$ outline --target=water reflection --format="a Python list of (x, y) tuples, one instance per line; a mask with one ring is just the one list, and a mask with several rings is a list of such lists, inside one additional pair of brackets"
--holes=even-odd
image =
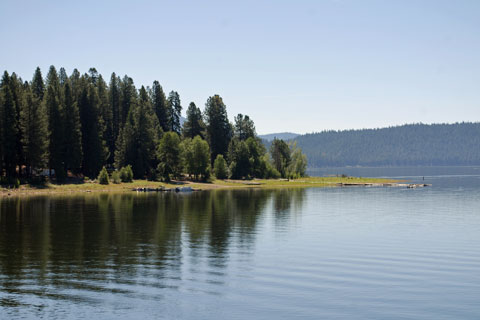
[(45, 196), (26, 198), (0, 199), (0, 288), (0, 307), (20, 306), (24, 304), (42, 307), (50, 300), (64, 300), (75, 303), (88, 304), (98, 304), (104, 294), (110, 294), (139, 297), (139, 287), (154, 289), (141, 298), (162, 299), (162, 289), (177, 289), (184, 284), (183, 280), (200, 281), (221, 285), (232, 250), (248, 256), (256, 242), (257, 226), (268, 208), (272, 208), (276, 220), (284, 220), (293, 206), (296, 212), (301, 206), (304, 198), (304, 190), (250, 190), (218, 191), (184, 194), (98, 194), (67, 196)]

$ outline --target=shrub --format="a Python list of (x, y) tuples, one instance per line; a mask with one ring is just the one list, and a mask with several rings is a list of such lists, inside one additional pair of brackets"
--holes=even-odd
[(108, 185), (109, 184), (109, 180), (108, 173), (105, 167), (103, 167), (99, 174), (97, 179), (100, 184)]
[(122, 182), (133, 182), (133, 172), (130, 164), (125, 167), (121, 168), (120, 173), (120, 177)]
[(14, 184), (14, 188), (19, 188), (20, 186), (20, 180), (19, 179), (15, 179)]
[(265, 178), (270, 179), (277, 179), (281, 177), (281, 175), (279, 171), (275, 168), (273, 166), (270, 162), (266, 162), (266, 167)]
[(113, 183), (118, 184), (122, 183), (121, 182), (120, 172), (118, 171), (114, 171), (112, 174), (111, 179), (112, 177)]
[(228, 176), (228, 171), (226, 162), (223, 156), (224, 155), (218, 154), (214, 162), (214, 173), (217, 179), (226, 179)]

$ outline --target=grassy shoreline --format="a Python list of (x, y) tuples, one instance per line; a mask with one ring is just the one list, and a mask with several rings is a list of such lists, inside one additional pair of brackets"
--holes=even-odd
[(126, 183), (103, 185), (96, 182), (87, 182), (79, 184), (48, 184), (41, 186), (22, 185), (17, 189), (0, 188), (0, 196), (20, 196), (54, 194), (69, 194), (99, 192), (131, 192), (135, 188), (164, 188), (168, 189), (187, 186), (197, 190), (228, 189), (253, 188), (298, 188), (321, 187), (356, 186), (375, 186), (392, 185), (394, 186), (401, 181), (396, 180), (372, 178), (340, 177), (308, 177), (293, 180), (277, 179), (231, 180), (215, 180), (209, 183), (182, 181), (168, 183), (142, 180), (136, 180), (131, 183)]

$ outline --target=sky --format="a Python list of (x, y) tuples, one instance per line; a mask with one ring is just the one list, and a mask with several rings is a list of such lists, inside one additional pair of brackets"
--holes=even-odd
[(172, 90), (179, 92), (184, 110), (192, 100), (202, 111), (208, 97), (218, 93), (223, 99), (230, 119), (239, 113), (248, 115), (254, 120), (258, 134), (281, 132), (304, 133), (346, 129), (374, 128), (413, 123), (447, 123), (480, 120), (480, 1), (404, 0), (383, 0), (249, 1), (35, 1), (1, 0), (0, 5), (0, 70), (15, 72), (25, 80), (31, 80), (35, 68), (39, 65), (45, 77), (50, 65), (64, 67), (69, 75), (76, 67), (82, 74), (93, 66), (108, 80), (112, 72), (132, 77), (136, 86), (149, 86), (157, 79), (167, 93)]

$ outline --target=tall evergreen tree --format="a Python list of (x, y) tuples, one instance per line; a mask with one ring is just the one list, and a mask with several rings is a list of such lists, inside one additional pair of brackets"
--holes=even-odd
[(248, 147), (245, 141), (239, 140), (235, 138), (231, 142), (229, 147), (229, 151), (230, 167), (231, 176), (233, 179), (250, 178), (251, 169), (250, 156)]
[(122, 167), (131, 164), (135, 178), (143, 178), (151, 174), (150, 169), (155, 167), (155, 146), (158, 139), (155, 128), (158, 127), (158, 122), (152, 108), (146, 89), (142, 86), (139, 93), (138, 103), (132, 106), (123, 129), (122, 130), (117, 144), (116, 163), (116, 167)]
[(73, 94), (69, 80), (65, 83), (64, 90), (64, 110), (65, 136), (67, 140), (65, 144), (65, 161), (64, 165), (65, 170), (71, 170), (74, 172), (78, 172), (81, 167), (82, 161), (82, 147), (81, 128), (79, 112), (77, 104), (74, 100)]
[(27, 175), (31, 175), (33, 169), (42, 168), (47, 164), (48, 130), (47, 114), (44, 105), (38, 96), (32, 93), (32, 89), (29, 85), (25, 90), (25, 103), (21, 115), (21, 126), (23, 133), (23, 138), (22, 142), (25, 159), (25, 163), (27, 168)]
[(128, 115), (125, 123), (120, 129), (119, 135), (116, 142), (115, 161), (115, 168), (121, 168), (130, 165), (130, 166), (134, 163), (136, 155), (135, 144), (135, 116), (132, 108)]
[(110, 102), (107, 85), (102, 76), (98, 75), (96, 82), (97, 82), (97, 90), (98, 94), (99, 102), (100, 121), (102, 126), (103, 138), (106, 144), (108, 152), (107, 153), (107, 164), (111, 165), (114, 161), (115, 141), (114, 131), (113, 126), (113, 112), (111, 107)]
[(16, 176), (17, 154), (17, 142), (16, 144), (18, 126), (17, 122), (15, 101), (12, 92), (11, 93), (10, 77), (7, 71), (5, 71), (0, 85), (3, 98), (2, 113), (2, 132), (1, 143), (3, 147), (3, 161), (7, 177), (12, 177)]
[(132, 79), (125, 75), (123, 79), (120, 83), (121, 92), (120, 109), (120, 117), (121, 127), (125, 124), (127, 117), (131, 107), (135, 103), (136, 97), (136, 90)]
[(232, 135), (232, 129), (228, 119), (226, 107), (222, 99), (219, 95), (214, 95), (213, 97), (209, 97), (206, 103), (206, 106), (204, 114), (206, 127), (207, 137), (210, 147), (211, 155), (211, 159), (215, 159), (219, 153), (224, 156), (227, 154), (228, 148)]
[(3, 137), (4, 123), (3, 125), (4, 117), (4, 110), (3, 112), (4, 106), (4, 95), (2, 83), (0, 81), (0, 180), (3, 176), (3, 149), (4, 151)]
[(74, 101), (77, 102), (78, 102), (79, 96), (80, 96), (81, 78), (80, 72), (75, 68), (72, 73), (69, 79), (70, 79), (70, 83), (72, 92), (72, 96), (74, 97)]
[(169, 94), (168, 101), (168, 111), (169, 127), (169, 131), (172, 131), (180, 135), (181, 131), (181, 127), (180, 122), (181, 112), (182, 108), (179, 94), (175, 91), (171, 91)]
[(23, 136), (23, 132), (20, 121), (21, 113), (24, 107), (24, 100), (23, 83), (22, 79), (18, 77), (14, 72), (10, 77), (9, 83), (10, 87), (15, 108), (14, 109), (14, 113), (16, 130), (16, 134), (13, 143), (15, 146), (16, 154), (15, 158), (16, 160), (15, 167), (18, 166), (20, 175), (22, 173), (21, 169), (24, 162), (24, 157), (22, 144)]
[(187, 118), (183, 126), (183, 137), (194, 139), (197, 135), (204, 139), (205, 137), (205, 125), (203, 121), (201, 110), (192, 102), (191, 102), (186, 112)]
[(51, 86), (58, 98), (60, 97), (60, 83), (59, 79), (58, 74), (55, 67), (52, 65), (51, 65), (47, 74), (46, 81), (46, 87)]
[(139, 93), (139, 100), (136, 123), (137, 150), (136, 155), (136, 160), (133, 167), (134, 173), (135, 176), (142, 177), (149, 174), (149, 168), (154, 167), (155, 161), (155, 150), (157, 138), (155, 127), (158, 127), (158, 122), (152, 108), (146, 89), (142, 86)]
[(61, 105), (58, 97), (55, 92), (54, 85), (52, 84), (48, 84), (45, 100), (48, 117), (49, 144), (49, 167), (55, 170), (55, 174), (58, 181), (62, 181), (65, 177), (63, 155), (64, 139), (65, 139), (63, 127)]
[[(120, 131), (121, 126), (120, 113), (120, 91), (119, 84), (121, 80), (117, 77), (115, 73), (112, 73), (110, 80), (109, 87), (109, 101), (112, 114), (112, 124), (113, 142), (116, 144)], [(113, 153), (113, 159), (109, 159), (115, 161), (114, 153)], [(114, 147), (115, 150), (115, 144)], [(111, 148), (111, 146), (108, 147)]]
[(82, 132), (82, 149), (83, 153), (82, 170), (85, 176), (96, 177), (103, 165), (106, 153), (106, 148), (104, 144), (99, 111), (99, 100), (97, 91), (93, 84), (86, 77), (82, 77), (83, 79), (82, 87), (79, 102), (79, 109)]
[(169, 116), (168, 107), (168, 103), (161, 85), (160, 85), (158, 81), (154, 81), (151, 91), (151, 96), (153, 108), (158, 119), (158, 121), (163, 132), (170, 131), (169, 121), (168, 114)]
[(254, 138), (256, 137), (256, 132), (254, 123), (250, 118), (248, 115), (239, 114), (233, 119), (235, 120), (234, 131), (234, 136), (243, 141), (246, 140), (251, 137)]
[(68, 77), (66, 71), (62, 66), (59, 70), (59, 82), (61, 86), (64, 86), (65, 84), (68, 79)]
[(31, 88), (33, 96), (37, 98), (41, 101), (43, 101), (43, 99), (45, 91), (45, 87), (41, 71), (39, 67), (37, 67), (34, 74), (32, 81)]
[(54, 169), (57, 181), (61, 181), (64, 180), (66, 172), (64, 170), (64, 149), (65, 141), (62, 105), (61, 101), (62, 99), (60, 90), (60, 82), (56, 68), (52, 65), (49, 69), (46, 80), (47, 92), (46, 90), (45, 101), (48, 118), (49, 144), (49, 165), (50, 169)]
[(88, 76), (87, 77), (90, 82), (91, 83), (95, 86), (97, 86), (97, 82), (99, 78), (99, 74), (95, 67), (91, 67), (88, 72)]

